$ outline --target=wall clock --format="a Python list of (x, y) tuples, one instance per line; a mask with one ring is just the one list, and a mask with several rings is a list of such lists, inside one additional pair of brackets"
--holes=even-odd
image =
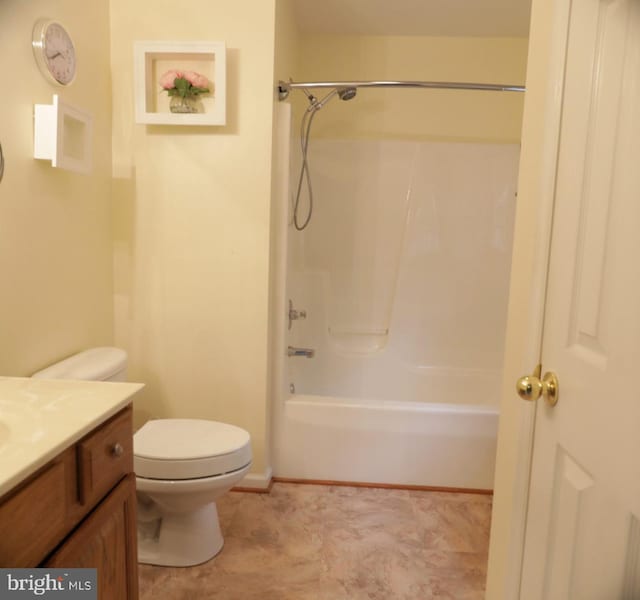
[(43, 74), (50, 82), (65, 86), (73, 82), (76, 74), (76, 51), (71, 37), (63, 25), (56, 21), (48, 19), (41, 19), (36, 22), (33, 30), (32, 45), (35, 58), (39, 68)]

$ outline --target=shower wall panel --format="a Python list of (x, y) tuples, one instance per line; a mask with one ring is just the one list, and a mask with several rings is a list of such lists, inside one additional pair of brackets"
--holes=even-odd
[(308, 318), (294, 322), (288, 341), (291, 345), (315, 348), (314, 359), (289, 359), (289, 377), (298, 393), (317, 395), (406, 401), (496, 404), (491, 391), (500, 380), (508, 293), (519, 145), (507, 144), (451, 143), (383, 140), (312, 140), (309, 153), (314, 192), (314, 215), (307, 230), (290, 234), (289, 294), (296, 308), (306, 309)]

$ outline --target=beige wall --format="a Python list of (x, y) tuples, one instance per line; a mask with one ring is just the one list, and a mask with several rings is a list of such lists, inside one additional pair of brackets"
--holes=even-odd
[[(0, 185), (0, 272), (3, 278), (0, 298), (0, 375), (27, 375), (48, 364), (87, 347), (112, 343), (112, 293), (110, 196), (111, 156), (111, 92), (109, 70), (109, 31), (108, 0), (95, 0), (89, 3), (76, 0), (1, 0), (0, 5), (0, 68), (4, 81), (0, 115), (0, 139), (6, 159), (5, 175)], [(51, 163), (33, 159), (33, 107), (35, 103), (50, 104), (54, 93), (60, 94), (63, 100), (91, 112), (94, 119), (93, 151), (94, 165), (92, 175), (84, 176), (51, 168)], [(66, 26), (73, 38), (78, 53), (78, 73), (76, 81), (67, 88), (52, 85), (45, 80), (36, 66), (30, 42), (35, 21), (43, 17), (55, 18)]]
[[(187, 11), (180, 2), (111, 0), (112, 62), (114, 110), (113, 119), (115, 229), (116, 342), (129, 350), (131, 358), (130, 378), (148, 383), (145, 393), (137, 407), (137, 424), (151, 416), (209, 418), (239, 425), (251, 432), (254, 452), (254, 473), (261, 474), (267, 466), (268, 375), (267, 371), (269, 246), (275, 1), (271, 0), (192, 0)], [(132, 58), (134, 40), (207, 40), (227, 42), (227, 126), (220, 127), (147, 126), (133, 123)]]
[(275, 41), (275, 81), (282, 80), (287, 80), (296, 77), (299, 65), (300, 45), (303, 38), (299, 32), (295, 21), (294, 0), (276, 0)]
[[(299, 78), (309, 81), (326, 80), (372, 80), (385, 79), (447, 81), (520, 84), (524, 82), (526, 68), (527, 40), (523, 38), (462, 38), (399, 36), (305, 35), (300, 40)], [(453, 141), (480, 141), (519, 142), (522, 116), (523, 95), (519, 93), (506, 93), (435, 90), (393, 89), (360, 90), (356, 99), (348, 102), (332, 102), (331, 119), (319, 113), (314, 122), (313, 135), (319, 137), (392, 138), (442, 139)], [(300, 106), (302, 93), (296, 92), (296, 107)]]
[(270, 282), (269, 311), (270, 327), (268, 371), (270, 396), (268, 422), (268, 434), (271, 447), (278, 442), (278, 421), (282, 407), (282, 400), (287, 392), (284, 374), (286, 333), (287, 291), (286, 268), (287, 246), (287, 220), (289, 168), (290, 132), (289, 126), (290, 114), (287, 106), (279, 102), (276, 91), (279, 80), (287, 80), (297, 72), (299, 36), (295, 21), (293, 0), (275, 0), (275, 20), (273, 130), (272, 135), (272, 170), (270, 246)]

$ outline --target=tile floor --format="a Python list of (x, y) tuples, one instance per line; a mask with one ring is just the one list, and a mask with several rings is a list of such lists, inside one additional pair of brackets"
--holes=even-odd
[(433, 599), (483, 600), (490, 522), (491, 496), (481, 495), (276, 483), (269, 494), (231, 492), (221, 499), (218, 506), (225, 546), (220, 554), (206, 564), (190, 568), (171, 568), (140, 565), (140, 600), (198, 600), (202, 599), (249, 600), (425, 600)]

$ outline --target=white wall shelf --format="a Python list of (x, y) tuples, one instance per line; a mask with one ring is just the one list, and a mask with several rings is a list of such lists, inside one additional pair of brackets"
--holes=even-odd
[[(224, 42), (181, 42), (159, 41), (137, 41), (134, 45), (135, 107), (136, 122), (147, 124), (186, 125), (206, 126), (225, 125), (226, 121), (226, 50)], [(167, 70), (193, 70), (207, 77), (210, 83), (210, 94), (198, 96), (203, 112), (187, 114), (171, 113), (169, 109), (169, 95), (161, 89), (159, 82), (160, 78)]]
[(50, 160), (53, 167), (59, 168), (83, 174), (90, 174), (92, 167), (92, 128), (93, 120), (91, 114), (61, 101), (58, 95), (53, 95), (53, 104), (36, 104), (34, 112), (34, 158), (44, 160)]

